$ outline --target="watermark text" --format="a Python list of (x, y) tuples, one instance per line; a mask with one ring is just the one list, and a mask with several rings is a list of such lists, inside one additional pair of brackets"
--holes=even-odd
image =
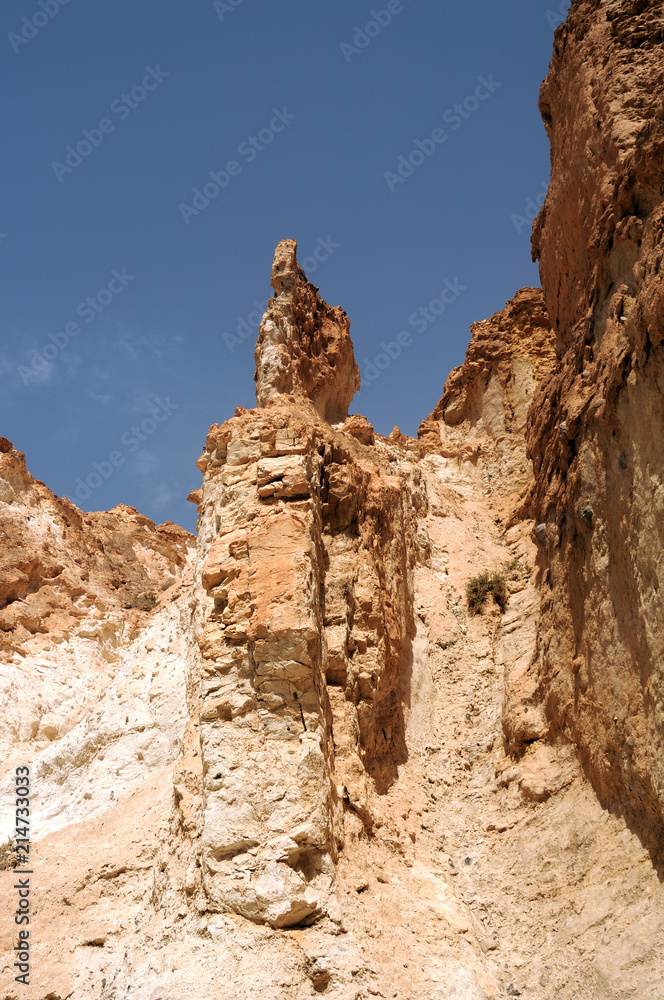
[[(409, 154), (399, 156), (395, 170), (384, 171), (384, 177), (390, 191), (394, 192), (398, 186), (402, 184), (437, 151), (438, 147), (446, 143), (449, 138), (449, 132), (441, 127), (435, 127), (427, 138), (414, 140), (414, 147)], [(460, 103), (456, 103), (442, 114), (442, 120), (453, 131), (458, 130), (479, 108), (502, 84), (490, 74), (488, 78), (484, 76), (478, 77), (478, 84), (473, 93), (469, 95)]]
[(389, 0), (385, 8), (378, 10), (373, 9), (369, 12), (371, 16), (363, 27), (356, 25), (354, 31), (352, 43), (344, 41), (340, 45), (341, 52), (346, 62), (350, 63), (354, 56), (359, 56), (371, 43), (392, 21), (394, 17), (405, 10), (401, 0)]
[(23, 985), (29, 985), (30, 965), (30, 946), (28, 926), (31, 918), (31, 896), (30, 877), (33, 873), (30, 864), (31, 837), (30, 832), (30, 769), (26, 765), (15, 769), (16, 800), (15, 825), (15, 842), (18, 864), (13, 873), (16, 880), (13, 887), (17, 893), (17, 901), (14, 917), (15, 926), (22, 928), (17, 932), (18, 940), (13, 949), (15, 957), (14, 968), (18, 971), (14, 978)]
[[(191, 204), (179, 203), (178, 208), (185, 224), (190, 225), (192, 218), (200, 215), (231, 183), (233, 178), (242, 174), (243, 166), (239, 160), (230, 159), (222, 170), (208, 172), (209, 180), (200, 187), (193, 188)], [(284, 130), (297, 117), (284, 107), (280, 109), (275, 107), (270, 122), (255, 135), (250, 135), (238, 145), (237, 151), (247, 164), (252, 163), (257, 157), (274, 139), (276, 135)]]
[(116, 469), (125, 463), (126, 455), (122, 452), (135, 453), (153, 435), (160, 425), (166, 422), (173, 412), (180, 409), (180, 404), (174, 403), (168, 397), (164, 400), (157, 396), (154, 400), (151, 415), (131, 427), (121, 435), (119, 441), (121, 448), (114, 449), (101, 462), (92, 462), (92, 470), (84, 478), (78, 476), (72, 500), (85, 501), (107, 480), (113, 475)]
[(22, 46), (27, 44), (38, 35), (39, 31), (49, 23), (59, 12), (61, 7), (67, 4), (71, 0), (38, 0), (38, 9), (29, 19), (26, 15), (22, 19), (20, 33), (9, 33), (7, 38), (15, 53), (19, 52)]
[[(443, 313), (449, 305), (453, 304), (468, 287), (460, 282), (460, 278), (456, 277), (452, 280), (446, 279), (440, 293), (425, 306), (421, 306), (410, 314), (407, 324), (418, 334), (423, 334)], [(363, 381), (371, 383), (399, 357), (404, 349), (410, 347), (414, 342), (411, 332), (402, 330), (389, 342), (381, 341), (379, 345), (382, 350), (371, 360), (365, 357), (361, 374)]]
[[(103, 143), (105, 138), (116, 130), (117, 121), (107, 116), (98, 121), (97, 126), (90, 129), (83, 129), (81, 133), (82, 137), (75, 145), (66, 146), (63, 161), (52, 161), (51, 167), (60, 184), (66, 175), (70, 174), (97, 148)], [(147, 97), (150, 92), (155, 90), (170, 74), (157, 65), (156, 67), (147, 66), (142, 81), (127, 92), (123, 93), (110, 104), (110, 113), (119, 121), (124, 121)]]
[[(32, 359), (29, 365), (18, 365), (18, 371), (25, 386), (45, 380), (56, 357), (67, 348), (72, 340), (81, 334), (83, 328), (77, 321), (69, 321), (58, 331), (47, 335), (50, 342), (43, 345), (40, 350), (32, 349)], [(95, 295), (89, 296), (78, 304), (75, 311), (77, 316), (87, 324), (92, 323), (135, 278), (124, 267), (120, 270), (113, 269), (107, 285), (97, 291)]]

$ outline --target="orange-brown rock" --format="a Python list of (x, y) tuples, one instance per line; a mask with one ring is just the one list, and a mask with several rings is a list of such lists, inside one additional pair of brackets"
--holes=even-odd
[(26, 471), (24, 455), (3, 438), (0, 459), (0, 657), (6, 668), (0, 680), (1, 730), (19, 743), (33, 739), (51, 741), (60, 739), (74, 727), (107, 686), (119, 659), (119, 649), (148, 623), (148, 610), (176, 592), (190, 560), (193, 536), (172, 523), (158, 526), (129, 506), (120, 506), (111, 511), (85, 514), (66, 499), (58, 498)]
[(193, 537), (172, 522), (158, 526), (132, 508), (122, 505), (109, 512), (83, 513), (67, 499), (58, 498), (26, 471), (24, 455), (3, 438), (0, 450), (0, 500), (3, 510), (0, 519), (0, 656), (9, 656), (33, 637), (48, 636), (47, 644), (71, 631), (95, 607), (98, 611), (139, 608), (142, 594), (163, 591), (181, 575)]
[(318, 289), (308, 281), (296, 258), (297, 244), (295, 240), (282, 240), (276, 248), (272, 267), (271, 284), (275, 293), (262, 320), (256, 351), (256, 390), (258, 406), (264, 406), (271, 400), (284, 395), (310, 399), (321, 416), (331, 424), (345, 420), (352, 397), (360, 389), (360, 378), (349, 333), (349, 319), (341, 308), (328, 306), (318, 294)]
[[(200, 646), (202, 651), (200, 726), (204, 780), (203, 879), (210, 901), (276, 927), (309, 922), (329, 911), (338, 851), (343, 841), (342, 800), (345, 796), (370, 829), (372, 822), (370, 776), (383, 791), (393, 782), (395, 765), (403, 756), (403, 682), (412, 630), (412, 569), (418, 549), (417, 520), (427, 509), (417, 476), (389, 466), (387, 459), (364, 441), (373, 442), (373, 430), (356, 417), (333, 430), (307, 398), (293, 403), (278, 397), (269, 408), (243, 413), (212, 429), (199, 465), (205, 473), (199, 527), (199, 561), (202, 585)], [(340, 730), (348, 731), (341, 763), (334, 760)]]
[(509, 516), (515, 508), (523, 507), (532, 486), (532, 469), (525, 452), (525, 431), (528, 412), (535, 388), (555, 365), (555, 347), (541, 289), (522, 288), (503, 310), (486, 320), (473, 324), (464, 363), (448, 376), (441, 399), (435, 409), (419, 427), (418, 437), (427, 450), (475, 467), (479, 485), (506, 499), (505, 515)]
[[(345, 315), (324, 305), (297, 265), (293, 240), (276, 248), (272, 298), (257, 348), (258, 406), (211, 427), (199, 464), (203, 485), (189, 496), (199, 510), (197, 545), (176, 526), (157, 526), (128, 508), (86, 515), (33, 480), (9, 442), (0, 438), (0, 513), (6, 655), (0, 661), (0, 894), (0, 996), (5, 1000), (235, 1000), (258, 996), (286, 1000), (324, 995), (337, 1000), (493, 1000), (521, 995), (537, 1000), (661, 1000), (664, 977), (664, 888), (656, 850), (660, 836), (662, 676), (661, 565), (662, 450), (651, 423), (662, 418), (659, 257), (661, 165), (648, 142), (659, 126), (631, 128), (654, 108), (643, 82), (661, 80), (660, 10), (651, 3), (576, 3), (560, 32), (542, 106), (552, 125), (554, 172), (549, 199), (536, 229), (545, 292), (523, 288), (502, 312), (474, 326), (466, 361), (448, 377), (442, 399), (413, 441), (396, 427), (387, 438), (347, 408), (358, 380)], [(14, 852), (15, 766), (30, 765), (33, 899), (30, 985), (17, 985)], [(621, 205), (623, 187), (635, 191), (641, 236), (630, 246), (604, 240), (602, 205)], [(620, 182), (606, 187), (604, 167), (579, 168), (579, 144), (590, 127), (625, 144), (611, 168)], [(466, 600), (467, 585), (489, 570), (505, 584), (475, 615)], [(132, 607), (143, 591), (158, 597), (151, 613)], [(618, 269), (622, 287), (600, 285), (607, 267)], [(564, 192), (563, 164), (570, 168), (577, 205)]]
[[(305, 394), (282, 395), (211, 428), (199, 465), (204, 485), (192, 495), (200, 513), (194, 564), (185, 534), (181, 563), (157, 566), (163, 534), (124, 509), (84, 516), (33, 482), (7, 446), (10, 488), (31, 494), (28, 546), (50, 567), (44, 545), (65, 513), (79, 525), (58, 537), (65, 568), (84, 577), (91, 540), (109, 550), (106, 530), (131, 536), (115, 569), (134, 588), (138, 561), (151, 582), (179, 573), (150, 614), (114, 603), (104, 554), (89, 571), (97, 602), (68, 634), (18, 636), (12, 660), (0, 673), (14, 699), (1, 738), (0, 804), (5, 836), (12, 830), (13, 766), (30, 764), (34, 791), (32, 863), (37, 894), (30, 988), (17, 987), (13, 979), (15, 932), (11, 906), (0, 911), (2, 995), (8, 1000), (104, 1000), (269, 997), (281, 1000), (325, 994), (337, 1000), (530, 997), (621, 998), (626, 981), (637, 996), (657, 998), (663, 971), (664, 901), (656, 873), (638, 838), (600, 804), (580, 768), (574, 747), (543, 715), (539, 684), (537, 552), (522, 492), (532, 485), (524, 464), (523, 416), (529, 391), (551, 364), (550, 336), (538, 293), (524, 289), (500, 316), (476, 326), (468, 361), (448, 382), (449, 393), (417, 443), (396, 429), (385, 439), (357, 414), (331, 426)], [(507, 603), (471, 616), (463, 596), (468, 580), (488, 567), (506, 575)], [(14, 879), (7, 846), (0, 851), (0, 892), (11, 901)], [(0, 503), (0, 512), (14, 526), (13, 506)], [(455, 425), (442, 417), (458, 401)]]
[(552, 144), (552, 183), (532, 236), (550, 318), (557, 335), (558, 368), (537, 391), (529, 419), (528, 448), (534, 464), (543, 601), (541, 691), (551, 722), (575, 740), (603, 801), (622, 812), (646, 840), (661, 862), (664, 857), (664, 615), (659, 595), (664, 585), (661, 481), (664, 474), (664, 450), (658, 430), (664, 422), (664, 204), (664, 124), (661, 111), (664, 86), (664, 11), (656, 0), (574, 4), (567, 23), (558, 30), (550, 73), (541, 90), (540, 106)]

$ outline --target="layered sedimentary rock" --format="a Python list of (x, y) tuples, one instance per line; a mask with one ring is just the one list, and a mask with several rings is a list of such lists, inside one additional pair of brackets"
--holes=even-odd
[[(523, 429), (528, 393), (552, 366), (552, 338), (538, 292), (523, 289), (502, 313), (476, 326), (465, 363), (449, 378), (443, 399), (415, 442), (397, 430), (384, 439), (359, 415), (332, 423), (314, 382), (272, 394), (258, 407), (211, 428), (202, 457), (203, 487), (190, 496), (199, 506), (199, 543), (172, 526), (155, 527), (127, 508), (87, 516), (30, 479), (18, 454), (6, 448), (8, 500), (0, 501), (0, 531), (32, 559), (3, 569), (4, 591), (23, 586), (46, 625), (33, 633), (24, 622), (6, 632), (13, 660), (0, 671), (17, 700), (28, 690), (40, 728), (0, 733), (3, 765), (0, 806), (6, 836), (12, 828), (12, 768), (29, 763), (34, 791), (31, 862), (38, 898), (31, 930), (31, 982), (28, 991), (13, 982), (15, 931), (11, 905), (0, 913), (2, 991), (7, 1000), (131, 1000), (330, 996), (336, 999), (492, 1000), (526, 993), (537, 1000), (622, 997), (625, 981), (641, 997), (659, 997), (664, 947), (664, 900), (649, 857), (621, 819), (604, 811), (579, 767), (574, 748), (545, 717), (539, 695), (537, 632), (539, 600)], [(471, 616), (463, 596), (467, 581), (485, 568), (505, 573), (508, 603)], [(335, 352), (348, 363), (326, 369), (326, 398), (348, 404), (352, 349), (346, 327), (338, 327)], [(0, 848), (0, 890), (11, 902), (14, 880), (11, 843)], [(152, 611), (129, 607), (144, 590), (158, 598)], [(60, 686), (79, 677), (66, 714)], [(40, 714), (46, 702), (60, 713), (52, 728)], [(291, 308), (278, 293), (267, 316)], [(53, 537), (63, 568), (54, 568)], [(79, 604), (78, 580), (90, 590)]]
[(0, 503), (2, 507), (0, 534), (0, 660), (7, 665), (0, 682), (1, 730), (20, 743), (33, 739), (54, 740), (68, 733), (103, 691), (119, 660), (117, 649), (143, 626), (149, 606), (156, 605), (164, 592), (179, 585), (195, 542), (190, 534), (172, 523), (156, 526), (132, 508), (121, 506), (112, 511), (83, 514), (69, 500), (56, 497), (26, 470), (24, 457), (5, 439), (0, 439)]
[(501, 312), (471, 327), (471, 339), (463, 365), (453, 370), (446, 380), (442, 397), (434, 410), (420, 426), (418, 437), (428, 451), (470, 462), (476, 467), (480, 481), (496, 494), (505, 496), (508, 508), (525, 503), (532, 484), (532, 467), (525, 453), (525, 431), (528, 412), (536, 386), (553, 370), (556, 361), (554, 341), (541, 289), (525, 288), (520, 290)]
[[(661, 450), (652, 422), (662, 419), (660, 125), (653, 91), (661, 85), (661, 9), (639, 2), (577, 3), (561, 31), (541, 105), (552, 137), (553, 173), (549, 196), (534, 231), (544, 290), (522, 289), (496, 316), (474, 325), (465, 363), (449, 375), (440, 401), (414, 441), (395, 429), (387, 439), (348, 409), (359, 383), (346, 314), (325, 304), (298, 265), (294, 240), (278, 245), (272, 269), (273, 291), (257, 343), (257, 406), (211, 428), (201, 458), (198, 540), (173, 525), (156, 526), (128, 507), (87, 515), (30, 477), (21, 454), (0, 439), (0, 681), (4, 712), (0, 735), (0, 893), (0, 992), (4, 1000), (242, 1000), (328, 996), (338, 1000), (491, 1000), (522, 995), (538, 1000), (661, 1000), (664, 977), (664, 891), (651, 857), (661, 840)], [(30, 927), (31, 981), (27, 989), (13, 980), (16, 938), (13, 768), (31, 766), (34, 910)], [(503, 597), (473, 615), (464, 596), (468, 582), (487, 570), (504, 577)]]
[[(533, 469), (526, 455), (525, 434), (528, 414), (536, 387), (554, 371), (556, 363), (555, 338), (550, 326), (541, 289), (523, 288), (499, 313), (471, 327), (472, 336), (463, 364), (449, 373), (439, 405), (419, 427), (419, 437), (429, 453), (456, 460), (456, 480), (464, 474), (471, 480), (478, 502), (485, 495), (490, 501), (496, 523), (507, 530), (512, 546), (518, 548), (521, 561), (532, 565), (536, 550), (528, 537), (532, 531)], [(522, 580), (523, 567), (517, 558), (512, 577), (522, 582), (512, 602), (496, 656), (504, 668), (502, 724), (507, 751), (518, 756), (526, 745), (547, 736), (548, 728), (541, 704), (536, 642), (539, 598), (533, 579)]]
[(557, 336), (558, 369), (537, 391), (529, 420), (528, 445), (536, 476), (536, 505), (543, 597), (541, 688), (548, 714), (555, 726), (575, 739), (603, 801), (623, 811), (662, 861), (664, 839), (664, 613), (661, 600), (663, 528), (664, 321), (664, 121), (661, 114), (664, 83), (664, 15), (660, 2), (632, 2), (575, 4), (566, 23), (557, 30), (551, 71), (541, 90), (540, 107), (551, 142), (552, 182), (533, 234), (534, 255), (538, 257), (547, 309)]
[(276, 249), (272, 267), (271, 284), (275, 294), (261, 323), (256, 352), (257, 403), (262, 407), (271, 399), (290, 394), (297, 398), (310, 399), (321, 416), (332, 423), (344, 420), (353, 396), (360, 386), (360, 378), (349, 335), (350, 322), (341, 307), (330, 308), (318, 295), (318, 289), (309, 282), (296, 257), (297, 243), (293, 240), (283, 240)]
[[(342, 797), (351, 798), (369, 826), (372, 821), (365, 788), (367, 774), (388, 786), (397, 760), (403, 755), (402, 686), (408, 638), (412, 633), (412, 567), (417, 551), (417, 519), (427, 506), (416, 476), (402, 476), (375, 447), (372, 427), (356, 417), (333, 429), (325, 420), (342, 416), (357, 385), (353, 351), (343, 313), (322, 303), (296, 262), (294, 241), (283, 241), (277, 249), (271, 275), (276, 293), (263, 320), (257, 350), (257, 398), (264, 408), (240, 413), (220, 427), (212, 427), (199, 465), (205, 475), (200, 507), (198, 564), (205, 597), (201, 597), (202, 704), (200, 726), (205, 792), (203, 843), (204, 881), (211, 901), (277, 927), (299, 923), (324, 913), (342, 836)], [(332, 729), (335, 723), (348, 729), (348, 762), (337, 773)], [(274, 345), (282, 347), (277, 373)]]

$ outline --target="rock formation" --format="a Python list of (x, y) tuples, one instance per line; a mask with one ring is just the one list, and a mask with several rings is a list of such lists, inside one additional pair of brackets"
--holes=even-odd
[[(146, 609), (155, 603), (167, 604), (179, 587), (195, 538), (172, 523), (157, 526), (133, 509), (122, 505), (109, 512), (83, 514), (69, 500), (58, 498), (26, 471), (24, 456), (3, 437), (0, 441), (0, 496), (3, 508), (0, 536), (0, 661), (5, 665), (0, 680), (2, 711), (1, 729), (6, 738), (20, 743), (34, 739), (52, 741), (65, 736), (99, 698), (118, 659), (117, 648), (130, 637), (136, 636), (146, 621)], [(39, 662), (38, 673), (49, 680), (45, 686), (25, 665), (35, 658)]]
[(352, 397), (360, 389), (360, 378), (349, 334), (350, 323), (347, 316), (339, 307), (331, 308), (319, 297), (317, 288), (308, 281), (296, 258), (296, 241), (284, 239), (276, 249), (272, 267), (271, 284), (275, 294), (261, 323), (256, 352), (257, 403), (263, 407), (272, 399), (287, 395), (311, 400), (319, 414), (331, 423), (345, 420)]
[(659, 592), (664, 584), (662, 504), (664, 389), (664, 120), (662, 116), (664, 17), (661, 2), (576, 3), (567, 23), (558, 30), (550, 73), (542, 88), (539, 105), (551, 140), (552, 185), (533, 232), (533, 253), (539, 260), (547, 309), (556, 332), (559, 366), (537, 389), (529, 423), (528, 448), (535, 468), (542, 602), (540, 685), (548, 716), (558, 730), (574, 739), (603, 802), (620, 810), (649, 845), (658, 864), (664, 863), (664, 612)]
[(428, 451), (470, 462), (483, 469), (484, 483), (496, 497), (504, 496), (507, 517), (528, 500), (532, 482), (532, 467), (526, 456), (525, 433), (528, 412), (536, 387), (555, 367), (555, 347), (541, 289), (525, 288), (520, 290), (501, 312), (471, 327), (472, 337), (464, 364), (450, 373), (440, 401), (430, 416), (421, 424), (418, 436)]
[[(664, 892), (661, 881), (662, 816), (661, 481), (664, 460), (654, 421), (662, 418), (661, 154), (662, 12), (649, 0), (584, 0), (556, 33), (554, 59), (540, 102), (552, 143), (552, 183), (533, 235), (544, 290), (523, 289), (496, 315), (475, 325), (464, 363), (448, 376), (441, 399), (413, 441), (396, 429), (386, 438), (348, 409), (359, 383), (346, 314), (325, 304), (298, 264), (294, 240), (278, 244), (272, 269), (273, 296), (262, 323), (256, 353), (257, 406), (210, 428), (201, 459), (197, 539), (173, 524), (156, 526), (129, 507), (86, 515), (30, 477), (21, 454), (0, 438), (0, 688), (4, 708), (0, 737), (1, 983), (3, 1000), (238, 1000), (327, 996), (336, 1000), (492, 1000), (523, 995), (539, 1000), (661, 1000), (664, 975)], [(15, 982), (14, 767), (32, 769), (30, 986)], [(465, 587), (484, 572), (497, 574), (505, 588), (472, 615)]]
[[(372, 426), (354, 417), (334, 429), (325, 419), (341, 418), (359, 381), (345, 315), (326, 306), (297, 265), (294, 240), (278, 245), (271, 274), (276, 293), (262, 322), (257, 351), (257, 399), (261, 407), (211, 429), (199, 465), (205, 476), (200, 504), (198, 566), (205, 596), (201, 595), (202, 706), (200, 716), (204, 796), (203, 858), (205, 887), (210, 900), (277, 927), (303, 923), (324, 913), (339, 848), (343, 842), (342, 799), (347, 799), (370, 827), (368, 774), (380, 789), (388, 786), (404, 748), (400, 698), (413, 622), (412, 568), (418, 556), (417, 521), (427, 510), (418, 473), (393, 466), (375, 445)], [(342, 768), (335, 768), (334, 731), (347, 733)]]

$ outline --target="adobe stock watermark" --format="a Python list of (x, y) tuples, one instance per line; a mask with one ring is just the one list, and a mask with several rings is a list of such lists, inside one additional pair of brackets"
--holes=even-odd
[(578, 177), (577, 166), (583, 170), (595, 168), (602, 155), (602, 143), (597, 137), (592, 137), (582, 150), (572, 157), (565, 160), (565, 169), (562, 173), (556, 172), (549, 182), (543, 181), (539, 192), (535, 196), (526, 198), (523, 213), (511, 213), (511, 220), (519, 235), (525, 229), (530, 229), (547, 197), (554, 199), (569, 194), (568, 189), (572, 186), (576, 188), (578, 184)]
[(389, 0), (385, 8), (378, 10), (370, 9), (370, 18), (363, 27), (356, 24), (352, 42), (340, 42), (340, 49), (346, 62), (350, 63), (354, 56), (359, 56), (384, 29), (389, 26), (395, 16), (401, 14), (405, 9), (401, 0)]
[(545, 16), (551, 28), (555, 29), (566, 20), (571, 6), (571, 0), (562, 0), (557, 9), (546, 9)]
[(38, 35), (40, 30), (46, 26), (59, 12), (61, 7), (67, 5), (71, 0), (38, 0), (38, 10), (33, 13), (31, 17), (23, 16), (20, 33), (9, 33), (7, 38), (15, 53), (19, 52), (22, 46), (27, 44)]
[(219, 19), (223, 22), (226, 14), (231, 13), (245, 1), (243, 0), (213, 0), (212, 5)]
[[(408, 155), (399, 155), (396, 171), (384, 171), (384, 177), (390, 191), (394, 192), (398, 185), (402, 184), (437, 151), (437, 149), (448, 141), (450, 133), (441, 127), (435, 127), (428, 138), (414, 140), (414, 147)], [(469, 95), (461, 102), (456, 103), (442, 114), (442, 121), (448, 125), (452, 131), (457, 131), (480, 107), (483, 102), (487, 101), (498, 88), (502, 86), (502, 82), (495, 81), (491, 73), (488, 77), (478, 76), (478, 84), (473, 93)]]
[(523, 214), (517, 213), (511, 213), (511, 220), (514, 225), (517, 232), (520, 236), (524, 229), (530, 230), (546, 198), (548, 187), (548, 181), (542, 181), (541, 190), (533, 197), (528, 197), (525, 203)]
[(109, 453), (108, 457), (99, 462), (92, 462), (92, 471), (84, 478), (79, 476), (76, 481), (76, 487), (70, 499), (83, 502), (90, 498), (93, 492), (112, 476), (117, 468), (125, 463), (127, 453), (132, 454), (139, 450), (141, 444), (145, 442), (155, 433), (159, 426), (166, 422), (173, 412), (180, 409), (180, 404), (173, 403), (168, 396), (165, 401), (155, 396), (155, 407), (150, 415), (124, 432), (120, 437), (120, 446)]
[[(43, 381), (57, 356), (68, 347), (71, 341), (82, 333), (82, 329), (78, 322), (68, 321), (59, 332), (47, 334), (50, 343), (45, 343), (40, 350), (32, 349), (32, 360), (30, 365), (18, 365), (18, 371), (25, 386), (37, 382)], [(97, 291), (94, 296), (89, 296), (77, 305), (75, 312), (86, 324), (92, 323), (125, 289), (136, 278), (123, 267), (120, 272), (116, 269), (112, 270), (110, 279), (107, 285)]]
[[(445, 311), (448, 306), (452, 304), (466, 291), (468, 286), (461, 284), (460, 279), (456, 276), (453, 280), (445, 279), (443, 288), (437, 297), (431, 300), (427, 306), (421, 306), (409, 315), (408, 324), (418, 334), (423, 334)], [(401, 330), (393, 341), (387, 342), (381, 341), (379, 345), (382, 350), (371, 360), (363, 358), (362, 380), (370, 383), (376, 380), (401, 354), (403, 350), (411, 346), (414, 341), (411, 332)]]
[[(225, 332), (222, 336), (229, 352), (233, 353), (236, 347), (257, 337), (261, 320), (268, 306), (268, 300), (261, 301), (253, 300), (252, 305), (256, 308), (245, 317), (237, 316), (236, 334)], [(328, 235), (326, 239), (318, 237), (311, 255), (302, 259), (300, 263), (308, 278), (317, 270), (321, 263), (327, 260), (341, 245), (332, 241), (332, 237)]]
[[(218, 171), (210, 171), (208, 175), (210, 179), (204, 185), (193, 189), (191, 205), (184, 203), (179, 204), (178, 209), (186, 225), (190, 225), (192, 217), (197, 217), (229, 186), (233, 178), (242, 174), (243, 166), (237, 159), (228, 160), (226, 167)], [(297, 117), (284, 107), (280, 109), (272, 108), (273, 115), (268, 124), (255, 135), (251, 135), (238, 144), (237, 153), (243, 157), (247, 164), (252, 163), (265, 148), (272, 143), (277, 134), (283, 131)]]
[[(50, 164), (60, 184), (66, 175), (72, 173), (93, 151), (101, 145), (105, 138), (116, 130), (117, 122), (107, 116), (101, 119), (96, 127), (82, 130), (82, 137), (75, 146), (69, 145), (65, 148), (64, 162), (54, 161)], [(146, 100), (149, 93), (157, 89), (170, 74), (162, 70), (158, 63), (156, 67), (146, 66), (146, 71), (141, 81), (128, 92), (123, 93), (111, 103), (109, 112), (122, 122)]]

